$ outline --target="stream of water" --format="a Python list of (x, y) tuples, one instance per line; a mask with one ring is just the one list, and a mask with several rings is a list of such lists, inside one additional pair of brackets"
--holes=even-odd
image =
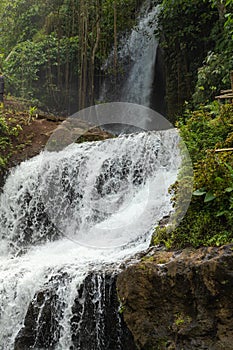
[[(157, 16), (159, 12), (159, 5), (152, 5), (153, 1), (147, 0), (142, 5), (136, 26), (124, 37), (119, 41), (117, 56), (118, 62), (119, 80), (116, 84), (115, 76), (111, 79), (105, 79), (99, 99), (103, 102), (116, 101), (116, 100), (140, 104), (145, 106), (150, 107), (150, 103), (152, 87), (154, 76), (154, 72), (158, 42), (155, 36), (155, 29), (157, 25)], [(103, 71), (113, 70), (114, 54), (113, 50), (103, 67)], [(123, 70), (123, 74), (121, 75), (121, 70)]]

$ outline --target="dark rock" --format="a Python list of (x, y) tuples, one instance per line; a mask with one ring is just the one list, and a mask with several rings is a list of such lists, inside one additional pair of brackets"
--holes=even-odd
[(233, 279), (233, 244), (219, 248), (201, 248), (197, 250), (187, 249), (181, 252), (155, 251), (154, 255), (144, 257), (140, 263), (130, 266), (118, 276), (117, 285), (119, 296), (124, 306), (124, 319), (132, 333), (139, 349), (143, 350), (162, 349), (190, 350), (199, 349), (218, 350), (222, 349), (233, 350), (233, 306), (232, 301)]
[(72, 331), (72, 338), (74, 346), (74, 349), (87, 350), (136, 350), (132, 335), (128, 329), (119, 311), (119, 303), (116, 290), (116, 275), (108, 274), (98, 273), (100, 274), (92, 274), (88, 275), (84, 282), (80, 287), (73, 308), (73, 318), (71, 319)]
[[(133, 338), (131, 333), (127, 327), (119, 311), (119, 302), (116, 289), (116, 276), (111, 273), (106, 274), (102, 273), (90, 273), (78, 288), (76, 297), (72, 309), (73, 315), (70, 321), (71, 327), (71, 333), (73, 344), (69, 350), (136, 350)], [(53, 350), (58, 342), (60, 335), (60, 326), (58, 321), (62, 319), (63, 311), (63, 306), (57, 295), (56, 291), (61, 285), (65, 287), (70, 277), (61, 273), (53, 278), (45, 289), (38, 292), (35, 296), (29, 307), (24, 321), (24, 325), (16, 337), (15, 342), (14, 350), (27, 350), (31, 349), (38, 350)]]
[(49, 290), (45, 290), (43, 291), (39, 291), (35, 296), (29, 307), (25, 318), (24, 327), (20, 331), (17, 336), (15, 342), (14, 350), (44, 349), (53, 349), (59, 337), (59, 325), (56, 319), (57, 303), (57, 296), (53, 291)]
[(167, 109), (165, 96), (166, 94), (166, 78), (165, 69), (164, 54), (163, 49), (159, 46), (158, 45), (156, 56), (155, 66), (154, 73), (154, 79), (152, 87), (151, 100), (150, 107), (158, 112), (164, 116), (166, 116)]

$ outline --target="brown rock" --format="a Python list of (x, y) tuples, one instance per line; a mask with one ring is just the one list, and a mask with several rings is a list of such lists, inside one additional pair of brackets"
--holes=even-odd
[(138, 348), (142, 350), (174, 349), (179, 350), (199, 349), (218, 350), (222, 349), (233, 350), (233, 305), (232, 301), (233, 293), (233, 244), (219, 248), (201, 248), (197, 250), (187, 249), (181, 252), (156, 251), (150, 256), (145, 256), (141, 262), (130, 266), (119, 275), (117, 283), (118, 293), (124, 308), (124, 318), (133, 335)]

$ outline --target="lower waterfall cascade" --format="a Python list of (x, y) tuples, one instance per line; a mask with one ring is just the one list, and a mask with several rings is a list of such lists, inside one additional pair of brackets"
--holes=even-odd
[[(129, 333), (127, 347), (124, 343), (127, 331), (122, 332), (122, 319), (117, 309), (119, 305), (117, 300), (113, 304), (115, 308), (111, 320), (107, 320), (106, 308), (109, 302), (106, 294), (118, 299), (111, 290), (116, 275), (125, 260), (146, 249), (149, 245), (151, 233), (155, 224), (172, 210), (168, 188), (175, 180), (180, 166), (179, 137), (175, 129), (156, 132), (143, 132), (121, 136), (111, 139), (70, 145), (60, 152), (44, 152), (28, 161), (22, 163), (14, 169), (7, 179), (0, 198), (1, 222), (0, 279), (0, 350), (21, 349), (78, 349), (83, 350), (100, 349), (130, 349), (129, 341), (133, 344)], [(114, 322), (114, 332), (109, 327), (110, 322)]]

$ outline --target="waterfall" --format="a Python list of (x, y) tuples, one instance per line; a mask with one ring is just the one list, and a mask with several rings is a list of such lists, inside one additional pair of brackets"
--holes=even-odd
[[(63, 147), (53, 150), (57, 138), (51, 138), (47, 150), (14, 168), (7, 179), (0, 197), (0, 350), (49, 350), (136, 350), (133, 338), (122, 317), (115, 287), (117, 274), (121, 271), (122, 265), (136, 260), (136, 254), (147, 249), (155, 226), (164, 216), (168, 216), (173, 210), (167, 188), (175, 181), (181, 165), (180, 139), (177, 133), (163, 117), (154, 118), (147, 108), (131, 104), (110, 103), (103, 109), (101, 105), (80, 112), (78, 117), (87, 122), (81, 125), (85, 128), (90, 121), (95, 125), (120, 123), (136, 127), (133, 133), (102, 141), (74, 143), (81, 129), (75, 118), (68, 120), (57, 132)], [(157, 9), (146, 2), (141, 11), (137, 25), (119, 49), (119, 59), (129, 58), (128, 74), (119, 99), (148, 106), (150, 97), (156, 51), (156, 45), (151, 24), (156, 17)], [(136, 130), (151, 130), (146, 132)]]
[(154, 75), (154, 68), (158, 43), (155, 38), (154, 29), (158, 11), (158, 5), (151, 8), (149, 0), (143, 5), (139, 22), (136, 27), (132, 31), (128, 39), (120, 52), (121, 58), (128, 56), (130, 59), (131, 65), (128, 77), (123, 87), (123, 91), (121, 97), (122, 101), (137, 103), (149, 107), (150, 103), (151, 92)]
[[(0, 272), (0, 350), (23, 349), (100, 349), (134, 349), (130, 333), (122, 331), (122, 320), (116, 306), (118, 301), (111, 290), (116, 273), (124, 260), (148, 247), (151, 233), (156, 222), (171, 211), (171, 204), (167, 190), (170, 184), (174, 182), (180, 163), (178, 146), (179, 138), (174, 129), (157, 132), (143, 132), (106, 140), (79, 144), (72, 144), (59, 152), (44, 152), (14, 169), (5, 184), (0, 200), (1, 217), (0, 222), (1, 231)], [(110, 306), (106, 294), (116, 299), (111, 321), (106, 313), (106, 308), (110, 311)], [(114, 345), (110, 342), (109, 332), (113, 334)]]
[[(118, 79), (115, 77), (105, 78), (99, 100), (104, 102), (109, 101), (122, 101), (140, 104), (149, 107), (150, 103), (156, 58), (156, 54), (158, 43), (155, 37), (155, 30), (157, 23), (157, 17), (159, 10), (159, 5), (152, 5), (150, 0), (148, 0), (142, 5), (136, 26), (124, 37), (120, 41), (118, 49)], [(113, 67), (114, 61), (114, 52), (112, 52), (103, 67), (103, 71), (108, 71), (108, 69)]]

